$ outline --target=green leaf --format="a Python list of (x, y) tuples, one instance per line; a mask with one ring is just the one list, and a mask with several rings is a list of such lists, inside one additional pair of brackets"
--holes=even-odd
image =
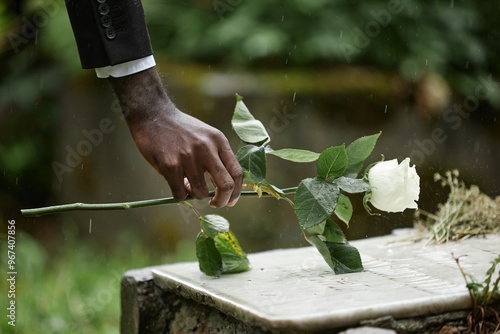
[(347, 240), (342, 230), (335, 221), (329, 218), (321, 223), (312, 227), (306, 229), (307, 235), (310, 236), (314, 235), (319, 237), (321, 240), (326, 241), (338, 243), (346, 243)]
[(203, 230), (207, 236), (212, 238), (216, 237), (220, 233), (225, 233), (229, 231), (230, 224), (224, 217), (213, 214), (209, 214), (211, 215), (206, 215), (200, 219), (200, 224)]
[(377, 141), (381, 133), (380, 131), (378, 134), (376, 134), (359, 138), (352, 142), (346, 149), (348, 159), (348, 163), (347, 167), (344, 172), (344, 175), (350, 177), (356, 177), (361, 170), (365, 160), (369, 157), (374, 148)]
[(334, 273), (339, 274), (350, 273), (363, 271), (362, 261), (358, 250), (354, 247), (347, 243), (339, 243), (325, 242), (328, 248), (332, 261), (334, 265)]
[(236, 156), (240, 164), (243, 169), (249, 172), (249, 174), (246, 174), (246, 179), (251, 178), (248, 180), (257, 183), (261, 182), (266, 176), (266, 162), (265, 149), (261, 145), (261, 147), (253, 145), (246, 145), (240, 148), (236, 154)]
[(314, 235), (319, 236), (317, 235), (322, 235), (324, 232), (326, 221), (323, 221), (322, 223), (315, 225), (306, 229), (305, 230), (308, 236), (310, 235)]
[(315, 235), (311, 235), (306, 239), (311, 245), (315, 246), (324, 259), (325, 261), (332, 270), (336, 273), (335, 269), (335, 265), (332, 259), (330, 252), (326, 243), (317, 236)]
[(368, 204), (369, 201), (371, 197), (371, 191), (367, 191), (364, 195), (363, 200), (363, 205), (365, 209), (366, 212), (371, 215), (377, 215), (373, 213), (372, 214), (372, 210)]
[(220, 254), (216, 247), (213, 239), (207, 236), (202, 232), (200, 232), (197, 237), (196, 244), (196, 254), (198, 259), (199, 265), (200, 270), (208, 276), (219, 277), (222, 272), (222, 259)]
[(259, 183), (259, 184), (254, 186), (254, 190), (256, 188), (260, 189), (261, 192), (264, 192), (270, 195), (279, 200), (283, 198), (283, 191), (279, 188), (271, 184), (268, 181), (264, 180)]
[(336, 208), (335, 209), (335, 213), (339, 219), (343, 221), (347, 226), (349, 226), (349, 222), (352, 216), (353, 210), (352, 204), (350, 200), (346, 195), (340, 194), (339, 197)]
[(338, 225), (336, 222), (331, 219), (327, 219), (325, 223), (325, 227), (323, 232), (322, 234), (325, 240), (325, 241), (337, 243), (347, 243), (347, 240), (342, 230)]
[(220, 233), (214, 238), (215, 246), (219, 252), (222, 259), (222, 273), (234, 273), (246, 271), (250, 269), (249, 262), (245, 253), (242, 249), (237, 239), (234, 234), (230, 231), (224, 233)]
[(317, 160), (320, 154), (310, 151), (306, 150), (296, 149), (284, 148), (286, 149), (274, 150), (268, 150), (267, 153), (278, 157), (282, 159), (294, 162), (303, 163), (313, 162)]
[(317, 236), (313, 235), (313, 236), (308, 237), (307, 241), (314, 246), (315, 246), (324, 259), (325, 261), (336, 274), (350, 273), (363, 271), (363, 268), (360, 255), (357, 249), (347, 243), (338, 243), (326, 242), (322, 240)]
[(341, 176), (344, 172), (346, 168), (348, 161), (345, 147), (342, 145), (340, 146), (332, 147), (327, 149), (321, 153), (316, 163), (317, 171), (318, 175), (326, 180), (329, 179), (335, 179)]
[(355, 178), (340, 176), (342, 177), (340, 177), (334, 181), (340, 188), (342, 190), (348, 193), (354, 194), (355, 193), (360, 193), (368, 191), (370, 187), (369, 183), (362, 179), (353, 179)]
[(246, 106), (242, 100), (241, 96), (237, 95), (236, 98), (237, 100), (231, 123), (234, 130), (240, 139), (244, 142), (250, 144), (254, 144), (259, 145), (269, 140), (269, 136), (265, 128), (261, 122), (255, 119)]
[(340, 191), (337, 185), (318, 178), (309, 178), (301, 181), (295, 194), (294, 202), (295, 212), (300, 226), (303, 230), (319, 224), (329, 217), (334, 211), (336, 206)]

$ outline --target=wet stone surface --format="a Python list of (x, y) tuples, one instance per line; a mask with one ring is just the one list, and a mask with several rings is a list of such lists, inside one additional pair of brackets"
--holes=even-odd
[[(144, 269), (149, 273), (136, 281), (147, 281), (157, 295), (149, 297), (150, 307), (158, 316), (157, 332), (226, 333), (228, 329), (243, 333), (291, 332), (304, 333), (331, 331), (340, 332), (367, 324), (377, 327), (396, 327), (406, 323), (422, 331), (422, 326), (464, 318), (472, 306), (465, 282), (453, 257), (460, 257), (460, 263), (465, 272), (481, 281), (494, 258), (500, 253), (500, 235), (494, 235), (441, 245), (426, 245), (422, 242), (404, 241), (411, 237), (412, 230), (404, 230), (391, 235), (351, 242), (360, 251), (365, 268), (364, 272), (351, 274), (335, 275), (313, 247), (267, 251), (248, 255), (253, 269), (244, 273), (223, 276), (217, 279), (208, 277), (200, 273), (197, 262), (181, 263)], [(143, 313), (135, 311), (135, 318), (131, 316), (132, 304), (145, 304), (130, 298), (122, 307), (124, 319), (135, 319), (122, 326), (122, 332), (137, 333), (146, 323), (156, 322), (150, 316), (147, 320)], [(122, 288), (122, 302), (125, 291), (137, 291), (138, 284), (130, 280), (136, 274), (132, 271), (125, 275), (124, 280), (129, 279), (128, 288)], [(137, 329), (127, 332), (124, 327)]]

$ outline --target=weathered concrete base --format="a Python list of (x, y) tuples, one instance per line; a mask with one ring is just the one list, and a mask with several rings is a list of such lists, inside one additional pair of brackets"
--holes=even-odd
[[(169, 333), (230, 334), (238, 333), (245, 334), (260, 334), (269, 333), (276, 334), (281, 332), (267, 330), (244, 323), (213, 308), (179, 296), (174, 293), (165, 292), (154, 283), (153, 277), (150, 269), (128, 271), (124, 276), (122, 283), (122, 307), (121, 334)], [(424, 334), (439, 333), (443, 327), (461, 327), (466, 328), (466, 318), (469, 311), (460, 311), (425, 317), (418, 317), (403, 319), (395, 319), (390, 316), (362, 322), (358, 326), (313, 332), (283, 331), (292, 334), (308, 333), (383, 334)]]
[[(388, 236), (357, 242), (356, 246), (364, 257), (365, 273), (334, 275), (322, 261), (317, 261), (313, 248), (280, 250), (249, 255), (250, 260), (254, 266), (250, 272), (225, 276), (218, 279), (209, 278), (200, 273), (196, 263), (182, 263), (125, 272), (122, 283), (122, 334), (149, 333), (357, 333), (376, 333), (373, 328), (386, 329), (385, 333), (457, 333), (457, 329), (466, 329), (466, 318), (471, 308), (471, 304), (465, 284), (451, 255), (462, 256), (464, 270), (479, 279), (483, 278), (492, 258), (499, 255), (500, 236), (490, 236), (484, 239), (469, 240), (459, 244), (425, 247), (413, 242), (401, 242), (401, 236)], [(440, 331), (447, 326), (452, 329)]]
[(153, 280), (152, 268), (133, 270), (126, 272), (123, 278), (121, 288), (121, 334), (169, 333), (212, 333), (216, 334), (253, 333), (270, 333), (258, 327), (248, 325), (213, 308), (179, 296), (175, 293), (163, 291)]

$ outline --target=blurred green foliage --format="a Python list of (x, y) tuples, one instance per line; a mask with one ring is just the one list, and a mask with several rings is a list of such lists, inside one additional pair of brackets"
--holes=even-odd
[[(170, 0), (143, 0), (154, 49), (158, 54), (178, 60), (242, 66), (262, 65), (283, 66), (314, 66), (358, 64), (372, 65), (390, 70), (399, 69), (407, 78), (416, 78), (426, 71), (448, 74), (459, 72), (470, 75), (477, 71), (496, 73), (500, 70), (498, 56), (500, 51), (498, 21), (499, 5), (489, 1), (456, 0), (444, 1), (404, 0), (373, 0), (369, 2), (356, 2), (341, 0), (292, 0), (285, 2), (276, 0), (256, 1), (238, 1), (218, 0), (204, 1)], [(30, 44), (37, 44), (40, 53), (60, 61), (60, 65), (67, 66), (73, 69), (78, 64), (76, 51), (63, 3), (59, 1), (23, 0), (23, 14), (8, 13), (4, 6), (0, 6), (0, 35), (3, 44), (3, 52), (9, 49), (7, 41), (12, 42), (14, 34), (24, 38), (21, 27), (40, 13), (45, 13), (48, 19), (40, 24), (37, 40), (29, 38), (31, 43), (19, 44), (21, 49)]]
[[(498, 73), (500, 69), (499, 57), (500, 51), (498, 22), (499, 6), (493, 2), (481, 2), (468, 0), (435, 1), (413, 0), (373, 0), (369, 2), (357, 2), (341, 0), (293, 0), (285, 2), (276, 0), (260, 1), (240, 1), (240, 5), (232, 6), (236, 1), (176, 1), (144, 0), (153, 45), (160, 54), (176, 59), (245, 66), (316, 67), (342, 65), (370, 65), (390, 71), (398, 70), (409, 80), (419, 79), (425, 72), (436, 72), (456, 80), (469, 76), (487, 73)], [(464, 94), (469, 87), (464, 87)]]
[[(144, 244), (136, 243), (122, 235), (115, 239), (112, 251), (104, 252), (87, 241), (77, 237), (71, 227), (64, 230), (65, 240), (48, 248), (32, 238), (28, 234), (18, 231), (16, 237), (16, 297), (16, 322), (15, 333), (117, 333), (120, 320), (120, 284), (123, 273), (128, 270), (156, 264), (192, 260), (196, 259), (192, 241), (179, 243), (176, 251), (167, 256), (159, 254)], [(1, 254), (7, 254), (6, 235), (0, 235)], [(11, 333), (12, 327), (3, 320), (0, 324), (0, 332)], [(5, 311), (9, 300), (2, 297), (0, 304)]]

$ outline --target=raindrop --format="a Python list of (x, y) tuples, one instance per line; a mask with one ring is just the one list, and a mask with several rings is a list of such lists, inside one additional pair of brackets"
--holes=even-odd
[(89, 234), (91, 234), (92, 224), (92, 218), (90, 218), (89, 223)]
[(388, 106), (386, 104), (385, 107), (384, 113), (387, 113)]

